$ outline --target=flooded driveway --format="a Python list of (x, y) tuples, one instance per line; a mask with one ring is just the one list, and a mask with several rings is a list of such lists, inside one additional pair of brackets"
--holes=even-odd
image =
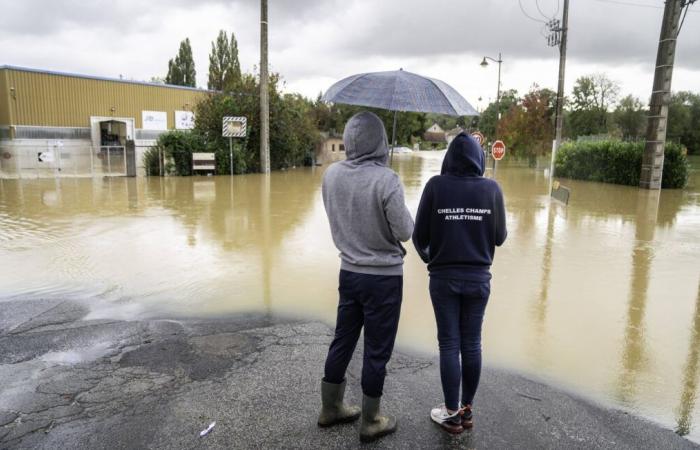
[[(0, 300), (39, 298), (88, 298), (95, 306), (90, 317), (123, 319), (160, 316), (217, 316), (249, 311), (334, 321), (338, 263), (319, 193), (323, 168), (304, 168), (263, 176), (127, 179), (0, 180)], [(550, 202), (547, 196), (548, 180), (541, 171), (502, 163), (496, 172), (506, 197), (510, 237), (496, 255), (492, 292), (484, 330), (484, 350), (486, 363), (514, 369), (597, 400), (641, 414), (700, 441), (700, 408), (695, 408), (700, 352), (700, 163), (696, 158), (690, 187), (682, 191), (649, 192), (628, 187), (562, 180), (572, 191), (569, 207)], [(408, 245), (403, 306), (398, 345), (435, 353), (437, 349), (435, 324), (428, 294), (426, 269), (414, 251)], [(396, 155), (394, 164), (404, 182), (410, 209), (415, 212), (423, 184), (438, 172), (444, 152), (427, 152), (413, 155)]]

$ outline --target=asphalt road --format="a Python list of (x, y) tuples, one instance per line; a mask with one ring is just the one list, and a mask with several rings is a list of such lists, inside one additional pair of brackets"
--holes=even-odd
[[(457, 436), (447, 435), (428, 419), (428, 410), (441, 400), (437, 359), (395, 351), (386, 382), (383, 408), (399, 416), (398, 432), (373, 444), (359, 445), (357, 423), (320, 430), (315, 423), (320, 403), (319, 389), (323, 363), (332, 331), (324, 324), (287, 321), (255, 315), (244, 315), (218, 320), (85, 320), (89, 307), (76, 302), (52, 300), (0, 302), (0, 448), (78, 449), (131, 448), (359, 448), (595, 448), (636, 449), (649, 448), (697, 448), (692, 443), (663, 428), (620, 411), (603, 408), (556, 389), (501, 370), (486, 367), (475, 403), (475, 429)], [(359, 403), (361, 396), (359, 381), (360, 363), (359, 348), (348, 372), (348, 401)], [(198, 436), (214, 420), (217, 424), (208, 436)]]

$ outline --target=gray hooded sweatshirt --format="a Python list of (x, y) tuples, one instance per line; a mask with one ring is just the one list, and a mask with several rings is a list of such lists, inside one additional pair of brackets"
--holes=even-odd
[(403, 188), (397, 174), (387, 166), (388, 152), (387, 136), (382, 122), (374, 113), (362, 112), (353, 116), (346, 125), (343, 137), (347, 160), (332, 164), (325, 173), (322, 188), (323, 201), (329, 219), (333, 240), (340, 252), (341, 269), (358, 273), (378, 275), (402, 275), (405, 251), (400, 242), (410, 240), (414, 225), (413, 219), (405, 205)]

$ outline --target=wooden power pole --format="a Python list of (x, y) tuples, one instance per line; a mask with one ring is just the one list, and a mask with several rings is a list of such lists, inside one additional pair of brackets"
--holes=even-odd
[(562, 135), (565, 80), (565, 72), (568, 32), (568, 22), (569, 0), (564, 0), (564, 4), (561, 25), (555, 18), (547, 24), (552, 32), (548, 40), (550, 46), (558, 45), (560, 53), (556, 109), (555, 124), (555, 139), (552, 150), (549, 181), (549, 195), (552, 191), (554, 175), (554, 165), (557, 152), (561, 144)]
[(270, 168), (269, 124), (269, 102), (268, 79), (268, 4), (267, 0), (261, 0), (261, 39), (260, 80), (260, 167), (262, 173), (270, 173)]
[(682, 8), (693, 1), (686, 0), (666, 0), (657, 54), (656, 65), (646, 133), (646, 141), (642, 163), (640, 182), (640, 188), (657, 190), (661, 188), (668, 112), (671, 94), (671, 85), (675, 54), (676, 42), (679, 30), (679, 24)]
[[(560, 55), (558, 81), (557, 104), (555, 130), (555, 144), (554, 151), (558, 150), (561, 144), (563, 120), (564, 91), (565, 87), (565, 70), (567, 46), (568, 26), (568, 22), (569, 0), (564, 0), (563, 14), (562, 17), (561, 30)], [(553, 171), (549, 173), (553, 178)], [(554, 161), (554, 156), (551, 160)]]

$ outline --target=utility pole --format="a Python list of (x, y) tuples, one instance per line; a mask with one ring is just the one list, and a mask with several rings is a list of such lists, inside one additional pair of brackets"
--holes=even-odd
[(260, 137), (260, 168), (262, 173), (270, 173), (270, 167), (269, 128), (269, 102), (268, 79), (268, 4), (267, 0), (261, 0), (261, 39), (260, 82), (260, 124), (261, 128)]
[(566, 53), (567, 49), (568, 23), (569, 0), (564, 0), (563, 14), (562, 19), (561, 29), (560, 56), (558, 82), (557, 101), (555, 141), (555, 149), (558, 149), (561, 143), (563, 120), (563, 108), (564, 100), (565, 78)]
[(557, 151), (561, 145), (563, 121), (563, 110), (565, 82), (565, 71), (567, 44), (568, 28), (568, 20), (569, 0), (564, 0), (562, 19), (561, 25), (555, 32), (561, 32), (561, 40), (556, 38), (556, 34), (549, 41), (555, 45), (559, 44), (560, 54), (557, 99), (556, 108), (555, 131), (555, 141), (553, 147), (550, 168), (550, 174), (549, 193), (551, 194), (553, 178), (554, 178), (554, 163)]
[(664, 154), (667, 127), (668, 107), (670, 102), (672, 78), (675, 54), (676, 42), (679, 31), (679, 22), (682, 9), (690, 5), (695, 0), (666, 0), (658, 47), (655, 71), (647, 125), (645, 146), (640, 177), (640, 188), (655, 190), (661, 189), (663, 168)]

